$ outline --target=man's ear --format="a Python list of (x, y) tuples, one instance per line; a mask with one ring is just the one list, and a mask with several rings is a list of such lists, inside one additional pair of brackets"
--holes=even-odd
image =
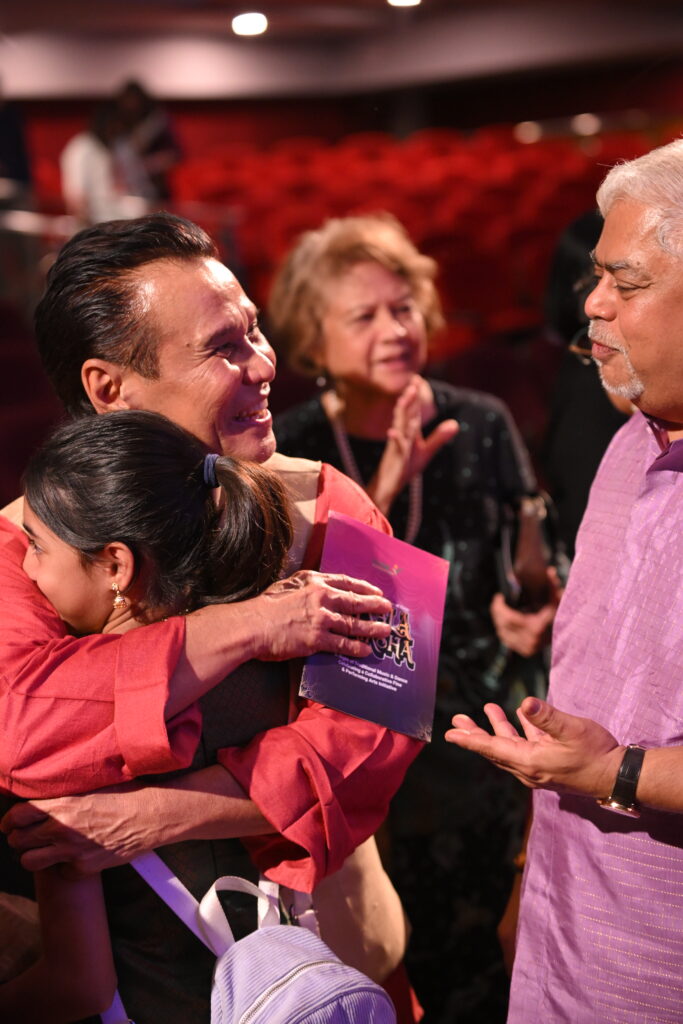
[(82, 384), (87, 396), (97, 413), (104, 413), (129, 407), (122, 395), (123, 367), (117, 364), (102, 359), (92, 358), (85, 361), (81, 370), (81, 376)]

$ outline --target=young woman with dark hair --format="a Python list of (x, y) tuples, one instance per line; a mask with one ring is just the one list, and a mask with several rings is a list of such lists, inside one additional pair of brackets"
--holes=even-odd
[[(63, 544), (72, 549), (94, 595), (99, 589), (98, 573), (104, 575), (106, 601), (111, 605), (111, 590), (114, 582), (139, 624), (213, 603), (245, 600), (261, 592), (278, 577), (292, 538), (284, 490), (278, 478), (255, 463), (239, 463), (227, 457), (205, 456), (203, 446), (184, 430), (158, 414), (140, 411), (119, 411), (105, 417), (74, 421), (60, 428), (30, 462), (24, 475), (25, 528), (31, 543), (24, 568), (60, 613), (61, 592), (47, 593), (40, 582), (41, 561), (33, 522), (36, 518)], [(95, 621), (86, 628), (62, 615), (76, 633), (106, 631)], [(98, 619), (94, 609), (88, 615)]]
[[(32, 459), (25, 473), (24, 528), (30, 540), (23, 567), (64, 621), (72, 634), (119, 633), (210, 603), (243, 600), (261, 592), (280, 575), (292, 536), (284, 489), (277, 476), (259, 466), (205, 453), (200, 443), (188, 433), (156, 413), (125, 411), (79, 420), (61, 427)], [(99, 876), (71, 880), (54, 868), (36, 873), (36, 893), (40, 907), (43, 956), (24, 973), (0, 986), (0, 1016), (6, 1024), (25, 1020), (68, 1021), (105, 1010), (113, 997), (115, 978)], [(175, 694), (181, 708), (194, 697)]]

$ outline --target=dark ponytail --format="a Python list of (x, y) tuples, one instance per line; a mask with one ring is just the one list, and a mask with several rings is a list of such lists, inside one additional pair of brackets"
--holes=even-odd
[(217, 479), (225, 494), (225, 510), (211, 534), (207, 555), (207, 590), (201, 597), (201, 604), (241, 600), (259, 593), (278, 577), (292, 540), (292, 531), (284, 488), (278, 477), (253, 462), (237, 462), (225, 456), (217, 460), (215, 468)]
[(216, 473), (224, 493), (219, 507), (204, 479), (204, 448), (194, 437), (159, 414), (139, 411), (121, 411), (71, 422), (61, 427), (31, 459), (24, 475), (24, 493), (34, 513), (52, 532), (79, 552), (84, 562), (93, 561), (109, 541), (125, 542), (135, 557), (136, 575), (146, 606), (172, 614), (213, 602), (241, 600), (257, 594), (279, 577), (292, 537), (285, 492), (278, 478), (258, 465), (237, 462), (224, 456), (216, 461)]

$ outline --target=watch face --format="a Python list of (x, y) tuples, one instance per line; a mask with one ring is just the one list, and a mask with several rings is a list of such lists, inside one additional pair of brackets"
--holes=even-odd
[(640, 818), (640, 811), (635, 804), (625, 805), (618, 802), (612, 798), (600, 799), (596, 801), (600, 806), (615, 813), (634, 818)]

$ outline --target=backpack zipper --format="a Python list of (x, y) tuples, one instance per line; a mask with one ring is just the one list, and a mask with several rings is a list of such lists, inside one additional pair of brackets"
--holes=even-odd
[(319, 960), (300, 965), (292, 970), (286, 975), (278, 981), (271, 985), (243, 1015), (239, 1019), (238, 1024), (248, 1024), (268, 1000), (281, 989), (287, 985), (290, 981), (299, 975), (313, 968), (328, 966), (339, 966), (339, 960)]

